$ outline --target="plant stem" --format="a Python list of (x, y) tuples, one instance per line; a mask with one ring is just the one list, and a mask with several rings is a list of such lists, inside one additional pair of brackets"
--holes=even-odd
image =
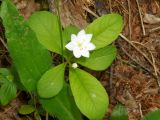
[(46, 116), (45, 120), (48, 120), (48, 112), (46, 112)]
[(63, 43), (62, 30), (61, 20), (60, 15), (59, 4), (59, 0), (55, 0), (56, 2), (56, 6), (57, 10), (58, 14), (57, 12), (59, 26), (60, 36), (61, 42), (61, 46), (62, 58), (62, 62), (64, 62), (64, 56), (63, 47)]

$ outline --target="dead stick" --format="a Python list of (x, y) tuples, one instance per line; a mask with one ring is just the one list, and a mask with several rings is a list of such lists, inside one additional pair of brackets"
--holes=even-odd
[(139, 109), (141, 117), (142, 119), (143, 117), (143, 115), (141, 107), (142, 109), (141, 104), (142, 103), (137, 104), (139, 105)]
[(155, 28), (154, 28), (149, 31), (150, 33), (153, 32), (160, 30), (160, 26), (159, 26)]
[(112, 7), (111, 0), (109, 0), (109, 5), (110, 11), (112, 14)]
[(0, 36), (0, 40), (4, 47), (8, 50), (8, 48), (6, 44), (2, 38)]
[[(120, 34), (121, 37), (133, 47), (147, 60), (152, 66), (155, 70), (155, 67), (151, 60), (138, 48), (129, 40), (124, 36), (125, 35)], [(160, 86), (160, 77), (159, 79), (160, 72), (159, 71), (155, 71), (158, 73), (153, 76), (156, 78), (159, 88)]]
[(119, 46), (121, 46), (121, 50), (134, 62), (138, 65), (143, 69), (153, 76), (155, 78), (156, 78), (154, 74), (148, 69), (141, 64), (130, 55), (128, 53), (119, 43)]
[(153, 66), (152, 62), (143, 52), (132, 43), (132, 41), (131, 41), (123, 35), (121, 33), (120, 36), (133, 47), (146, 59), (149, 63)]
[(132, 40), (132, 35), (131, 22), (131, 13), (130, 0), (127, 0), (128, 4), (128, 9), (129, 13), (128, 17), (129, 21), (129, 39)]
[(136, 1), (138, 8), (140, 18), (142, 30), (143, 32), (144, 37), (146, 34), (143, 21), (142, 15), (140, 9), (139, 3), (138, 0), (136, 0)]

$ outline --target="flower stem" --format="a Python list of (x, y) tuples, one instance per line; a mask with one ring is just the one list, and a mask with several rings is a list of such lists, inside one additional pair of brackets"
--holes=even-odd
[(63, 46), (63, 42), (62, 29), (61, 20), (60, 15), (59, 4), (59, 0), (55, 0), (56, 2), (57, 13), (59, 26), (60, 35), (61, 43), (61, 48), (62, 58), (62, 62), (64, 62), (64, 57)]
[(46, 116), (45, 120), (48, 120), (48, 112), (46, 112)]

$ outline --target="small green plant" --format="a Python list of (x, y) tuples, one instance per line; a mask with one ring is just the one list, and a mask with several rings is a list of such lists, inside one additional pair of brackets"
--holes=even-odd
[[(110, 116), (109, 120), (129, 120), (127, 109), (121, 104), (117, 104), (114, 108)], [(160, 120), (160, 109), (157, 109), (157, 110), (150, 112), (141, 118), (139, 119), (142, 120)]]
[(119, 104), (116, 105), (113, 110), (109, 119), (110, 120), (129, 120), (128, 115), (127, 109), (126, 109), (124, 105), (123, 107), (123, 105), (119, 103)]
[[(19, 76), (21, 84), (24, 86), (24, 90), (30, 93), (33, 98), (38, 100), (34, 104), (40, 103), (43, 107), (51, 116), (55, 116), (61, 120), (82, 120), (81, 113), (91, 120), (98, 120), (102, 119), (106, 112), (109, 103), (107, 94), (105, 90), (98, 80), (93, 76), (87, 72), (81, 69), (81, 65), (92, 70), (99, 71), (104, 70), (110, 66), (116, 56), (116, 48), (110, 44), (116, 39), (122, 30), (123, 26), (123, 21), (121, 16), (114, 13), (102, 16), (94, 21), (82, 30), (80, 30), (72, 25), (62, 29), (59, 17), (49, 12), (45, 11), (36, 12), (30, 17), (28, 21), (25, 21), (23, 17), (19, 16), (18, 12), (13, 4), (8, 0), (4, 0), (1, 6), (0, 17), (2, 18), (5, 29), (5, 34), (7, 39), (7, 43), (9, 50), (10, 55), (13, 61), (13, 65), (15, 68)], [(49, 51), (56, 53), (62, 56), (62, 63), (56, 66), (53, 65)], [(30, 106), (33, 109), (28, 109), (27, 113), (33, 112), (35, 110)], [(65, 76), (65, 71), (69, 72), (69, 76)], [(25, 113), (23, 109), (19, 112)]]
[(157, 109), (157, 110), (150, 112), (140, 119), (143, 120), (160, 120), (160, 109)]
[(14, 77), (13, 79), (13, 76), (9, 70), (5, 68), (0, 68), (0, 102), (2, 105), (6, 105), (7, 104), (13, 99), (17, 96), (16, 95), (17, 90), (16, 85), (13, 81)]

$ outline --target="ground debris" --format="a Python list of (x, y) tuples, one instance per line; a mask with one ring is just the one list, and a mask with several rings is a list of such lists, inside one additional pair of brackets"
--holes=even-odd
[(154, 16), (156, 15), (148, 14), (147, 13), (145, 14), (143, 19), (145, 23), (152, 24), (160, 23), (160, 17)]
[(17, 8), (20, 12), (22, 16), (24, 16), (27, 20), (33, 12), (39, 10), (40, 8), (40, 4), (35, 2), (34, 0), (13, 0), (13, 1)]

